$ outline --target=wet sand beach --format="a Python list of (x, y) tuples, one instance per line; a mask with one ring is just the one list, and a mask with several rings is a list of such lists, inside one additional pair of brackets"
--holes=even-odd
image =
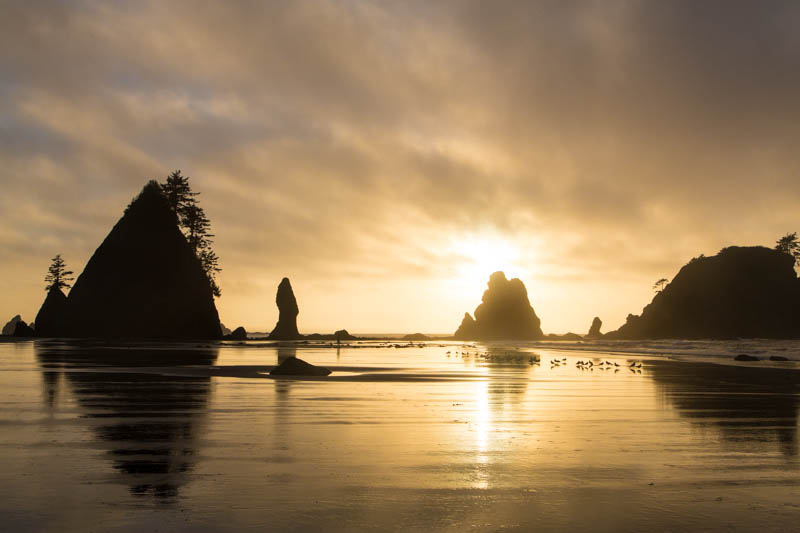
[[(29, 531), (394, 530), (495, 531), (499, 530), (608, 531), (794, 531), (800, 521), (800, 469), (797, 416), (800, 403), (800, 373), (791, 362), (781, 368), (688, 361), (625, 346), (483, 345), (432, 343), (398, 349), (371, 343), (340, 347), (300, 344), (141, 345), (113, 346), (33, 341), (0, 344), (0, 523), (6, 531)], [(274, 379), (267, 374), (283, 358), (294, 355), (334, 371), (327, 379)]]

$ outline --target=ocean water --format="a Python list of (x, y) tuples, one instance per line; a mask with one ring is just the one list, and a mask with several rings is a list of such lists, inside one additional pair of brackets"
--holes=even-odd
[[(704, 342), (555, 342), (496, 344), (369, 342), (344, 344), (254, 343), (123, 345), (29, 341), (0, 344), (0, 529), (7, 531), (234, 531), (247, 530), (318, 531), (502, 531), (509, 530), (590, 531), (796, 531), (800, 520), (800, 466), (797, 417), (800, 406), (800, 343), (768, 341)], [(319, 379), (272, 379), (266, 374), (280, 360), (291, 355), (333, 369), (331, 376)], [(733, 363), (733, 355), (784, 356), (798, 361)]]

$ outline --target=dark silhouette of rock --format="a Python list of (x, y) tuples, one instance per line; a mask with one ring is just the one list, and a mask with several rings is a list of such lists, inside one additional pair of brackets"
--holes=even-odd
[(225, 339), (230, 340), (247, 340), (247, 333), (244, 327), (238, 327), (229, 334), (224, 336)]
[(136, 338), (159, 339), (216, 339), (221, 337), (220, 324), (209, 281), (199, 260), (178, 227), (176, 217), (171, 211), (157, 183), (151, 180), (131, 204), (89, 261), (71, 290), (67, 302), (67, 334), (74, 337)]
[(2, 335), (10, 336), (14, 335), (15, 328), (17, 323), (21, 321), (21, 315), (16, 315), (10, 320), (5, 324), (2, 330)]
[(276, 301), (279, 311), (279, 319), (275, 327), (268, 338), (275, 340), (295, 340), (303, 338), (298, 332), (296, 320), (299, 310), (289, 279), (285, 277), (279, 284), (276, 297)]
[(789, 359), (785, 357), (781, 356), (770, 356), (769, 359), (771, 361), (789, 361)]
[(306, 335), (301, 335), (301, 338), (308, 340), (324, 340), (328, 341), (357, 340), (361, 340), (362, 338), (352, 335), (348, 331), (343, 329), (344, 330), (339, 330), (332, 334), (324, 334), (314, 333)]
[(48, 292), (46, 297), (35, 319), (36, 326), (36, 333), (38, 337), (56, 337), (63, 336), (67, 333), (65, 328), (67, 317), (67, 296), (62, 292), (60, 288), (53, 286)]
[(734, 357), (735, 362), (736, 361), (746, 361), (748, 362), (753, 361), (757, 361), (761, 360), (757, 357), (746, 354), (740, 354)]
[(552, 333), (547, 335), (547, 339), (560, 340), (582, 340), (583, 336), (570, 332), (563, 334), (554, 334)]
[(421, 333), (416, 333), (412, 334), (404, 335), (403, 340), (420, 341), (425, 341), (430, 340), (430, 337)]
[(341, 329), (334, 332), (334, 337), (337, 341), (346, 340), (355, 340), (358, 338), (348, 333), (350, 332), (345, 329)]
[(229, 335), (233, 332), (222, 323), (220, 323), (220, 327), (221, 333), (223, 336)]
[(597, 338), (602, 336), (600, 330), (602, 326), (602, 322), (599, 317), (595, 317), (592, 322), (587, 337), (593, 338)]
[(525, 286), (517, 277), (509, 281), (503, 272), (496, 272), (491, 275), (488, 285), (488, 289), (484, 292), (481, 304), (475, 309), (475, 320), (467, 313), (454, 336), (458, 340), (524, 340), (539, 339), (543, 337), (539, 319), (530, 304)]
[(470, 313), (466, 312), (459, 327), (455, 333), (454, 336), (455, 339), (474, 339), (476, 335), (477, 328), (474, 320)]
[(271, 371), (269, 375), (278, 376), (328, 376), (332, 371), (323, 367), (318, 367), (310, 364), (296, 357), (288, 357), (278, 366)]
[(674, 278), (644, 309), (641, 316), (629, 315), (627, 321), (619, 330), (605, 334), (607, 338), (633, 339), (650, 338), (800, 338), (800, 283), (794, 269), (794, 257), (765, 247), (730, 247), (722, 250), (716, 256), (695, 258), (683, 267)]
[(35, 335), (35, 331), (22, 320), (16, 321), (13, 337), (32, 337)]

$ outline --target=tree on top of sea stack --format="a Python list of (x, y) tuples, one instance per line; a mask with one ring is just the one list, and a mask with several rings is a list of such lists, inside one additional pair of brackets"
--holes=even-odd
[(72, 277), (73, 271), (67, 270), (65, 262), (59, 253), (50, 261), (52, 261), (44, 280), (47, 284), (45, 290), (69, 288), (71, 287), (71, 283), (69, 283), (75, 279)]
[(196, 197), (200, 194), (191, 190), (188, 176), (183, 176), (180, 170), (176, 170), (169, 175), (164, 183), (160, 184), (161, 189), (165, 196), (170, 209), (177, 218), (179, 226), (195, 254), (199, 259), (215, 297), (221, 297), (221, 291), (216, 281), (216, 274), (221, 272), (218, 257), (212, 248), (214, 234), (210, 233), (211, 224), (204, 211), (197, 203)]
[(792, 232), (782, 237), (777, 242), (776, 240), (775, 250), (793, 257), (796, 264), (799, 258), (800, 260), (800, 242), (798, 242), (798, 237), (796, 232)]
[(126, 209), (124, 214), (98, 248), (75, 283), (68, 298), (68, 335), (78, 337), (173, 339), (204, 339), (220, 337), (220, 324), (209, 279), (201, 261), (179, 228), (177, 215), (170, 206), (168, 198), (159, 183), (151, 180)]
[(67, 298), (62, 289), (67, 289), (71, 287), (72, 276), (73, 272), (66, 269), (66, 263), (58, 253), (53, 259), (44, 280), (47, 284), (45, 289), (48, 293), (35, 319), (36, 327), (36, 335), (40, 337), (53, 337), (65, 335), (65, 324), (67, 308)]

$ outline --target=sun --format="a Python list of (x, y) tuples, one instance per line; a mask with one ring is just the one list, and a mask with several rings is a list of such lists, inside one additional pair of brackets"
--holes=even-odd
[(451, 252), (457, 262), (455, 268), (458, 281), (465, 286), (472, 287), (485, 285), (493, 272), (502, 271), (510, 278), (523, 275), (523, 269), (520, 265), (520, 255), (516, 246), (507, 238), (497, 234), (482, 234), (462, 237), (453, 240)]

